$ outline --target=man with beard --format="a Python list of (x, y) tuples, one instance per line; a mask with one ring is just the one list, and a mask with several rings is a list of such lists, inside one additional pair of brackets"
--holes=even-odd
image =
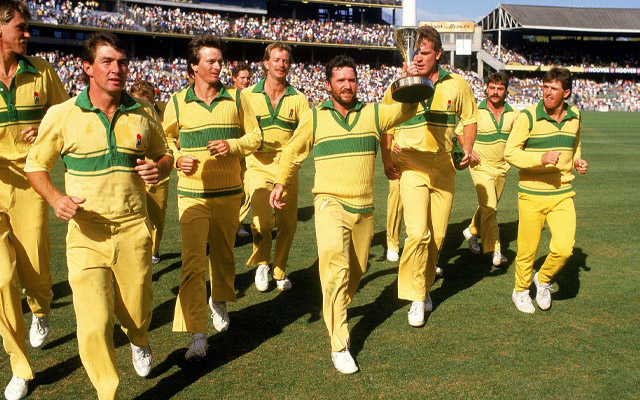
[(350, 374), (357, 372), (358, 368), (349, 351), (349, 334), (347, 320), (347, 307), (356, 293), (360, 279), (367, 270), (368, 255), (373, 233), (373, 193), (375, 158), (382, 133), (394, 126), (407, 120), (416, 112), (417, 103), (384, 105), (363, 103), (357, 99), (357, 74), (355, 62), (350, 57), (336, 56), (327, 64), (325, 89), (330, 93), (330, 99), (303, 115), (297, 129), (283, 151), (274, 187), (270, 197), (270, 204), (277, 209), (284, 209), (283, 194), (289, 185), (296, 185), (296, 171), (313, 148), (315, 168), (314, 200), (316, 233), (319, 263), (319, 270), (323, 296), (323, 315), (331, 340), (331, 357), (335, 368), (341, 373)]
[[(492, 262), (494, 266), (499, 266), (508, 261), (502, 254), (499, 238), (499, 229), (497, 221), (497, 206), (503, 191), (506, 180), (506, 175), (511, 166), (504, 160), (504, 148), (509, 134), (515, 121), (519, 115), (519, 111), (505, 102), (509, 81), (508, 76), (502, 71), (488, 75), (486, 90), (486, 98), (478, 106), (478, 130), (474, 147), (480, 159), (479, 163), (470, 167), (470, 173), (476, 189), (479, 205), (474, 214), (470, 224), (462, 233), (468, 242), (470, 250), (474, 253), (492, 254)], [(456, 133), (462, 135), (462, 126), (458, 125)], [(481, 241), (481, 247), (477, 240), (479, 234)]]

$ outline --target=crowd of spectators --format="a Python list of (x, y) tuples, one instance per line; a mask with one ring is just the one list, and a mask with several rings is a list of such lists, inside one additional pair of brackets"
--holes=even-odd
[[(640, 83), (622, 80), (611, 83), (601, 83), (586, 79), (575, 79), (571, 101), (581, 109), (594, 110), (640, 111)], [(159, 58), (133, 59), (130, 64), (128, 89), (136, 80), (147, 80), (155, 86), (158, 100), (168, 101), (171, 94), (188, 85), (186, 60), (181, 58), (170, 60)], [(311, 104), (318, 105), (329, 97), (324, 87), (325, 74), (323, 65), (319, 63), (294, 63), (288, 78), (291, 85), (302, 91), (308, 97)], [(400, 68), (391, 66), (372, 67), (368, 65), (358, 65), (359, 98), (366, 102), (380, 102), (388, 85), (400, 76), (401, 72)], [(57, 70), (65, 87), (70, 94), (74, 95), (83, 89), (85, 85), (81, 82), (82, 66), (80, 58), (55, 52), (35, 54), (48, 60)], [(521, 109), (540, 100), (542, 81), (537, 78), (518, 79), (512, 77), (507, 101)], [(478, 102), (485, 98), (483, 81), (473, 73), (443, 65), (443, 68), (461, 74), (470, 84)], [(221, 75), (223, 84), (231, 85), (230, 70), (236, 62), (226, 61)], [(250, 63), (252, 71), (251, 84), (255, 83), (262, 78), (262, 68), (259, 62)]]

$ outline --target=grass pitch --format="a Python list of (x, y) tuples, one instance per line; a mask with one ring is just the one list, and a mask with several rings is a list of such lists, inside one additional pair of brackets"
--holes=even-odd
[[(489, 257), (470, 254), (461, 234), (478, 204), (468, 171), (458, 173), (456, 194), (447, 237), (439, 264), (445, 271), (432, 290), (434, 309), (423, 328), (411, 328), (406, 321), (408, 302), (397, 300), (397, 264), (385, 260), (385, 219), (387, 184), (377, 160), (375, 231), (370, 254), (370, 267), (349, 310), (352, 351), (362, 371), (352, 376), (342, 376), (332, 368), (329, 340), (322, 318), (312, 204), (313, 162), (305, 162), (300, 175), (301, 182), (298, 232), (292, 249), (288, 272), (294, 286), (291, 291), (281, 293), (272, 287), (268, 293), (258, 293), (253, 286), (253, 270), (244, 265), (252, 249), (249, 240), (239, 240), (236, 246), (238, 303), (229, 304), (231, 324), (229, 332), (216, 333), (210, 325), (208, 359), (196, 365), (188, 365), (183, 358), (190, 336), (170, 331), (180, 274), (180, 238), (175, 191), (171, 193), (161, 263), (153, 267), (154, 313), (150, 331), (155, 366), (148, 380), (137, 377), (132, 367), (128, 342), (117, 326), (114, 334), (121, 377), (120, 394), (123, 399), (286, 398), (298, 399), (351, 398), (506, 398), (640, 398), (638, 337), (640, 326), (638, 287), (638, 193), (640, 182), (637, 155), (640, 148), (640, 113), (584, 113), (582, 138), (584, 158), (589, 162), (589, 172), (575, 180), (578, 224), (574, 254), (554, 283), (553, 309), (528, 316), (517, 311), (511, 301), (517, 233), (516, 171), (511, 170), (499, 210), (502, 247), (510, 261), (506, 269), (493, 268)], [(52, 334), (42, 349), (29, 349), (36, 377), (30, 385), (30, 399), (84, 399), (96, 397), (78, 356), (71, 292), (66, 277), (64, 242), (67, 225), (51, 216), (53, 289)], [(7, 355), (0, 353), (0, 381), (4, 386), (11, 376)], [(548, 251), (549, 233), (545, 229), (535, 267), (539, 267)], [(52, 177), (62, 188), (62, 170), (59, 164)], [(24, 301), (25, 321), (31, 319)]]

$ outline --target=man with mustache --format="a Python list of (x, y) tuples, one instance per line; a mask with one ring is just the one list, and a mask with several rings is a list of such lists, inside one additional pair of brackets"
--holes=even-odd
[(572, 168), (582, 175), (587, 172), (588, 164), (581, 156), (580, 134), (581, 126), (580, 110), (566, 102), (572, 92), (572, 76), (568, 69), (554, 67), (543, 76), (543, 97), (538, 104), (524, 109), (516, 121), (505, 146), (505, 160), (519, 169), (518, 200), (519, 219), (515, 279), (515, 287), (512, 294), (512, 300), (519, 311), (526, 313), (535, 313), (535, 308), (529, 295), (533, 266), (537, 253), (542, 230), (546, 221), (551, 233), (550, 251), (539, 271), (532, 276), (536, 289), (536, 301), (540, 310), (548, 310), (551, 306), (551, 280), (562, 268), (572, 253), (575, 241), (576, 213), (573, 199), (575, 195), (571, 183), (574, 178)]
[[(118, 399), (119, 376), (113, 340), (114, 318), (118, 319), (131, 344), (133, 366), (139, 376), (147, 377), (152, 367), (152, 355), (147, 332), (151, 320), (153, 300), (151, 276), (151, 238), (147, 215), (145, 184), (155, 184), (170, 173), (173, 160), (155, 111), (150, 103), (132, 98), (124, 91), (129, 61), (124, 42), (111, 33), (94, 33), (85, 42), (82, 55), (83, 80), (89, 85), (78, 96), (50, 109), (41, 123), (39, 136), (29, 154), (25, 170), (31, 184), (50, 204), (58, 218), (69, 222), (66, 240), (69, 283), (72, 289), (80, 357), (100, 399)], [(65, 166), (65, 193), (60, 191), (51, 183), (50, 172), (61, 156)]]
[(52, 299), (50, 265), (51, 248), (48, 227), (48, 207), (45, 201), (29, 184), (24, 171), (27, 155), (38, 135), (40, 122), (49, 108), (68, 99), (68, 95), (53, 67), (45, 59), (25, 56), (30, 35), (28, 28), (30, 16), (30, 9), (24, 2), (16, 0), (5, 0), (0, 3), (0, 113), (0, 207), (0, 255), (1, 275), (0, 296), (3, 300), (0, 323), (4, 347), (10, 359), (13, 376), (5, 391), (5, 397), (12, 399), (23, 398), (27, 393), (27, 381), (34, 378), (26, 348), (25, 330), (19, 285), (26, 296), (28, 306), (32, 313), (29, 339), (32, 347), (41, 347), (49, 333), (49, 316)]
[(283, 209), (272, 209), (269, 204), (269, 196), (273, 187), (281, 156), (282, 149), (297, 127), (301, 116), (309, 107), (306, 96), (288, 83), (287, 78), (292, 61), (290, 45), (280, 42), (274, 42), (265, 49), (263, 60), (263, 67), (266, 77), (256, 84), (244, 91), (259, 122), (263, 135), (263, 143), (261, 148), (246, 159), (247, 167), (246, 182), (249, 187), (252, 209), (253, 253), (247, 262), (249, 266), (256, 265), (255, 284), (258, 291), (265, 292), (269, 285), (269, 266), (272, 245), (271, 232), (276, 225), (277, 231), (273, 262), (273, 276), (278, 290), (288, 290), (293, 286), (286, 274), (287, 262), (297, 224), (297, 203), (298, 193), (297, 176), (290, 181), (283, 199), (289, 206)]
[[(479, 160), (472, 150), (476, 134), (477, 108), (472, 89), (462, 76), (446, 71), (438, 66), (443, 54), (441, 38), (436, 28), (424, 25), (418, 29), (419, 48), (408, 70), (409, 74), (430, 78), (434, 85), (434, 94), (428, 101), (422, 102), (413, 118), (383, 135), (381, 148), (385, 172), (389, 179), (400, 179), (400, 196), (403, 204), (407, 238), (399, 264), (398, 281), (398, 297), (412, 302), (408, 314), (408, 322), (411, 326), (419, 327), (425, 324), (425, 311), (430, 312), (433, 307), (430, 293), (436, 272), (436, 265), (446, 232), (455, 190), (455, 169), (450, 155), (453, 145), (452, 141), (458, 121), (462, 124), (464, 136), (464, 157), (458, 167), (463, 168)], [(392, 140), (396, 141), (399, 152), (392, 155), (391, 146)], [(391, 102), (391, 91), (387, 90), (384, 102)]]
[[(499, 229), (497, 221), (497, 206), (503, 191), (506, 180), (506, 175), (511, 166), (504, 160), (504, 148), (509, 134), (515, 121), (519, 115), (519, 110), (505, 102), (509, 83), (509, 79), (505, 72), (500, 71), (487, 76), (486, 97), (478, 106), (478, 130), (473, 150), (477, 152), (480, 159), (479, 163), (470, 167), (470, 173), (476, 189), (479, 205), (474, 214), (470, 224), (462, 233), (468, 242), (470, 250), (475, 253), (491, 254), (493, 266), (500, 266), (508, 261), (502, 254), (499, 239)], [(456, 134), (462, 135), (462, 126), (458, 125)], [(479, 235), (481, 242), (481, 247), (477, 240)]]
[(356, 293), (360, 279), (367, 270), (368, 257), (373, 231), (373, 192), (375, 159), (381, 134), (392, 127), (409, 119), (416, 111), (417, 103), (384, 105), (363, 103), (357, 99), (357, 74), (355, 61), (348, 56), (336, 56), (327, 64), (325, 88), (330, 94), (330, 99), (303, 115), (293, 136), (283, 150), (270, 202), (274, 208), (281, 209), (290, 206), (283, 202), (283, 194), (289, 185), (296, 185), (297, 170), (313, 148), (315, 170), (314, 201), (319, 270), (323, 296), (323, 315), (331, 340), (331, 356), (335, 369), (344, 374), (352, 374), (359, 370), (349, 351), (349, 334), (347, 320), (347, 307)]

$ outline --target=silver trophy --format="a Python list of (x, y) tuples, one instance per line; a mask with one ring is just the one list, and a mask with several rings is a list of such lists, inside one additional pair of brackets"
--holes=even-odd
[[(434, 94), (433, 83), (429, 78), (418, 76), (408, 76), (394, 81), (391, 85), (392, 99), (398, 102), (405, 103), (411, 103), (426, 100)], [(417, 38), (418, 32), (415, 27), (403, 27), (395, 30), (395, 44), (407, 65), (409, 65), (413, 59), (418, 47)]]

